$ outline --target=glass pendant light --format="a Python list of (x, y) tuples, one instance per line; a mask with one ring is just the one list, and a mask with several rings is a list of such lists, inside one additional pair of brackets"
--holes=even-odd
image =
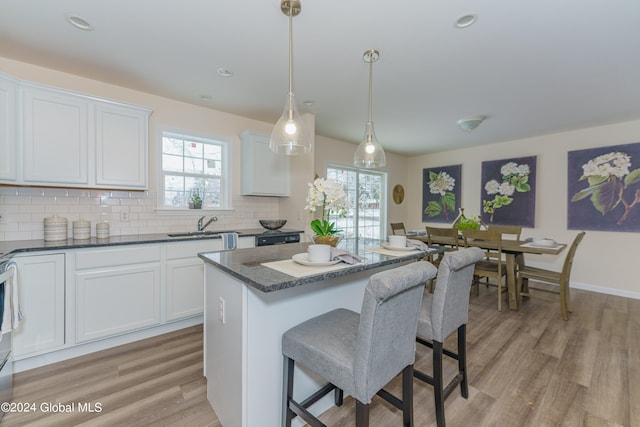
[(382, 147), (378, 142), (374, 130), (374, 126), (372, 120), (372, 64), (379, 59), (379, 52), (376, 50), (369, 50), (364, 52), (362, 59), (370, 64), (369, 83), (369, 103), (368, 120), (365, 126), (364, 138), (360, 143), (355, 153), (353, 162), (354, 166), (362, 168), (380, 168), (386, 166), (386, 159), (384, 151)]
[(301, 10), (301, 4), (299, 0), (281, 0), (281, 9), (284, 14), (289, 16), (289, 89), (285, 106), (282, 115), (275, 125), (272, 131), (270, 141), (270, 150), (276, 153), (288, 155), (296, 155), (308, 153), (312, 151), (311, 139), (306, 126), (296, 107), (293, 90), (293, 33), (292, 26), (293, 16), (297, 16)]

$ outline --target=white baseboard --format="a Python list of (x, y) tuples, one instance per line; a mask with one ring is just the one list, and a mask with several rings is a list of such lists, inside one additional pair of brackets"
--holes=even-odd
[(571, 288), (585, 290), (605, 294), (619, 296), (634, 299), (640, 299), (640, 292), (635, 292), (599, 286), (588, 284), (573, 282), (572, 280), (571, 284)]
[(182, 329), (199, 324), (203, 324), (203, 317), (202, 315), (150, 328), (88, 343), (72, 346), (55, 351), (14, 361), (14, 373), (36, 368), (65, 360), (129, 343)]

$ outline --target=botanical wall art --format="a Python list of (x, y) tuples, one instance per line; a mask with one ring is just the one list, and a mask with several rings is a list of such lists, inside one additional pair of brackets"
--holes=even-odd
[(574, 151), (568, 153), (568, 229), (584, 229), (608, 231), (640, 231), (640, 143), (627, 144)]
[(535, 194), (536, 156), (482, 162), (481, 217), (484, 224), (519, 225), (526, 227), (534, 227), (535, 219)]
[(450, 223), (456, 218), (458, 210), (460, 206), (460, 197), (461, 193), (460, 186), (462, 165), (454, 165), (450, 166), (423, 169), (423, 189), (422, 222), (437, 222)]

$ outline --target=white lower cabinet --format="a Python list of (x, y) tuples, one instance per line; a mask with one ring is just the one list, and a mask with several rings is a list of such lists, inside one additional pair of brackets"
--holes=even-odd
[[(163, 330), (170, 329), (172, 325), (195, 324), (204, 311), (204, 264), (197, 254), (222, 250), (222, 241), (218, 239), (205, 239), (194, 241), (181, 241), (152, 244), (112, 246), (72, 249), (62, 252), (26, 253), (15, 256), (13, 260), (17, 263), (20, 301), (24, 316), (21, 325), (13, 334), (13, 357), (29, 369), (76, 355), (79, 348), (103, 349), (126, 342), (135, 335), (149, 335), (150, 329)], [(238, 239), (238, 249), (255, 247), (255, 236), (245, 236)]]
[(161, 249), (159, 245), (129, 247), (79, 251), (76, 255), (75, 290), (75, 342), (79, 343), (116, 335), (161, 324), (160, 306), (161, 286)]
[(20, 325), (13, 333), (13, 354), (15, 360), (55, 350), (65, 345), (65, 254), (61, 253), (36, 255), (18, 256), (12, 260), (17, 263), (20, 303), (24, 316)]
[(195, 242), (184, 242), (167, 244), (166, 249), (165, 277), (166, 281), (166, 320), (171, 321), (202, 314), (204, 310), (203, 284), (204, 280), (204, 262), (197, 257), (197, 253), (220, 250), (222, 246), (220, 239)]

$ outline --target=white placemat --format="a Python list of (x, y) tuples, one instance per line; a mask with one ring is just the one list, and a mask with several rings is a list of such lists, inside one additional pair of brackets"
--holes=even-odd
[(408, 251), (403, 250), (401, 251), (396, 251), (384, 248), (383, 248), (379, 246), (378, 247), (374, 247), (366, 249), (366, 251), (370, 252), (374, 252), (389, 256), (396, 256), (396, 257), (409, 255), (418, 252), (418, 250)]
[(308, 266), (299, 264), (292, 260), (281, 260), (283, 261), (278, 261), (263, 263), (261, 265), (278, 271), (297, 278), (314, 275), (321, 274), (328, 272), (344, 269), (353, 266), (343, 262), (329, 266)]

